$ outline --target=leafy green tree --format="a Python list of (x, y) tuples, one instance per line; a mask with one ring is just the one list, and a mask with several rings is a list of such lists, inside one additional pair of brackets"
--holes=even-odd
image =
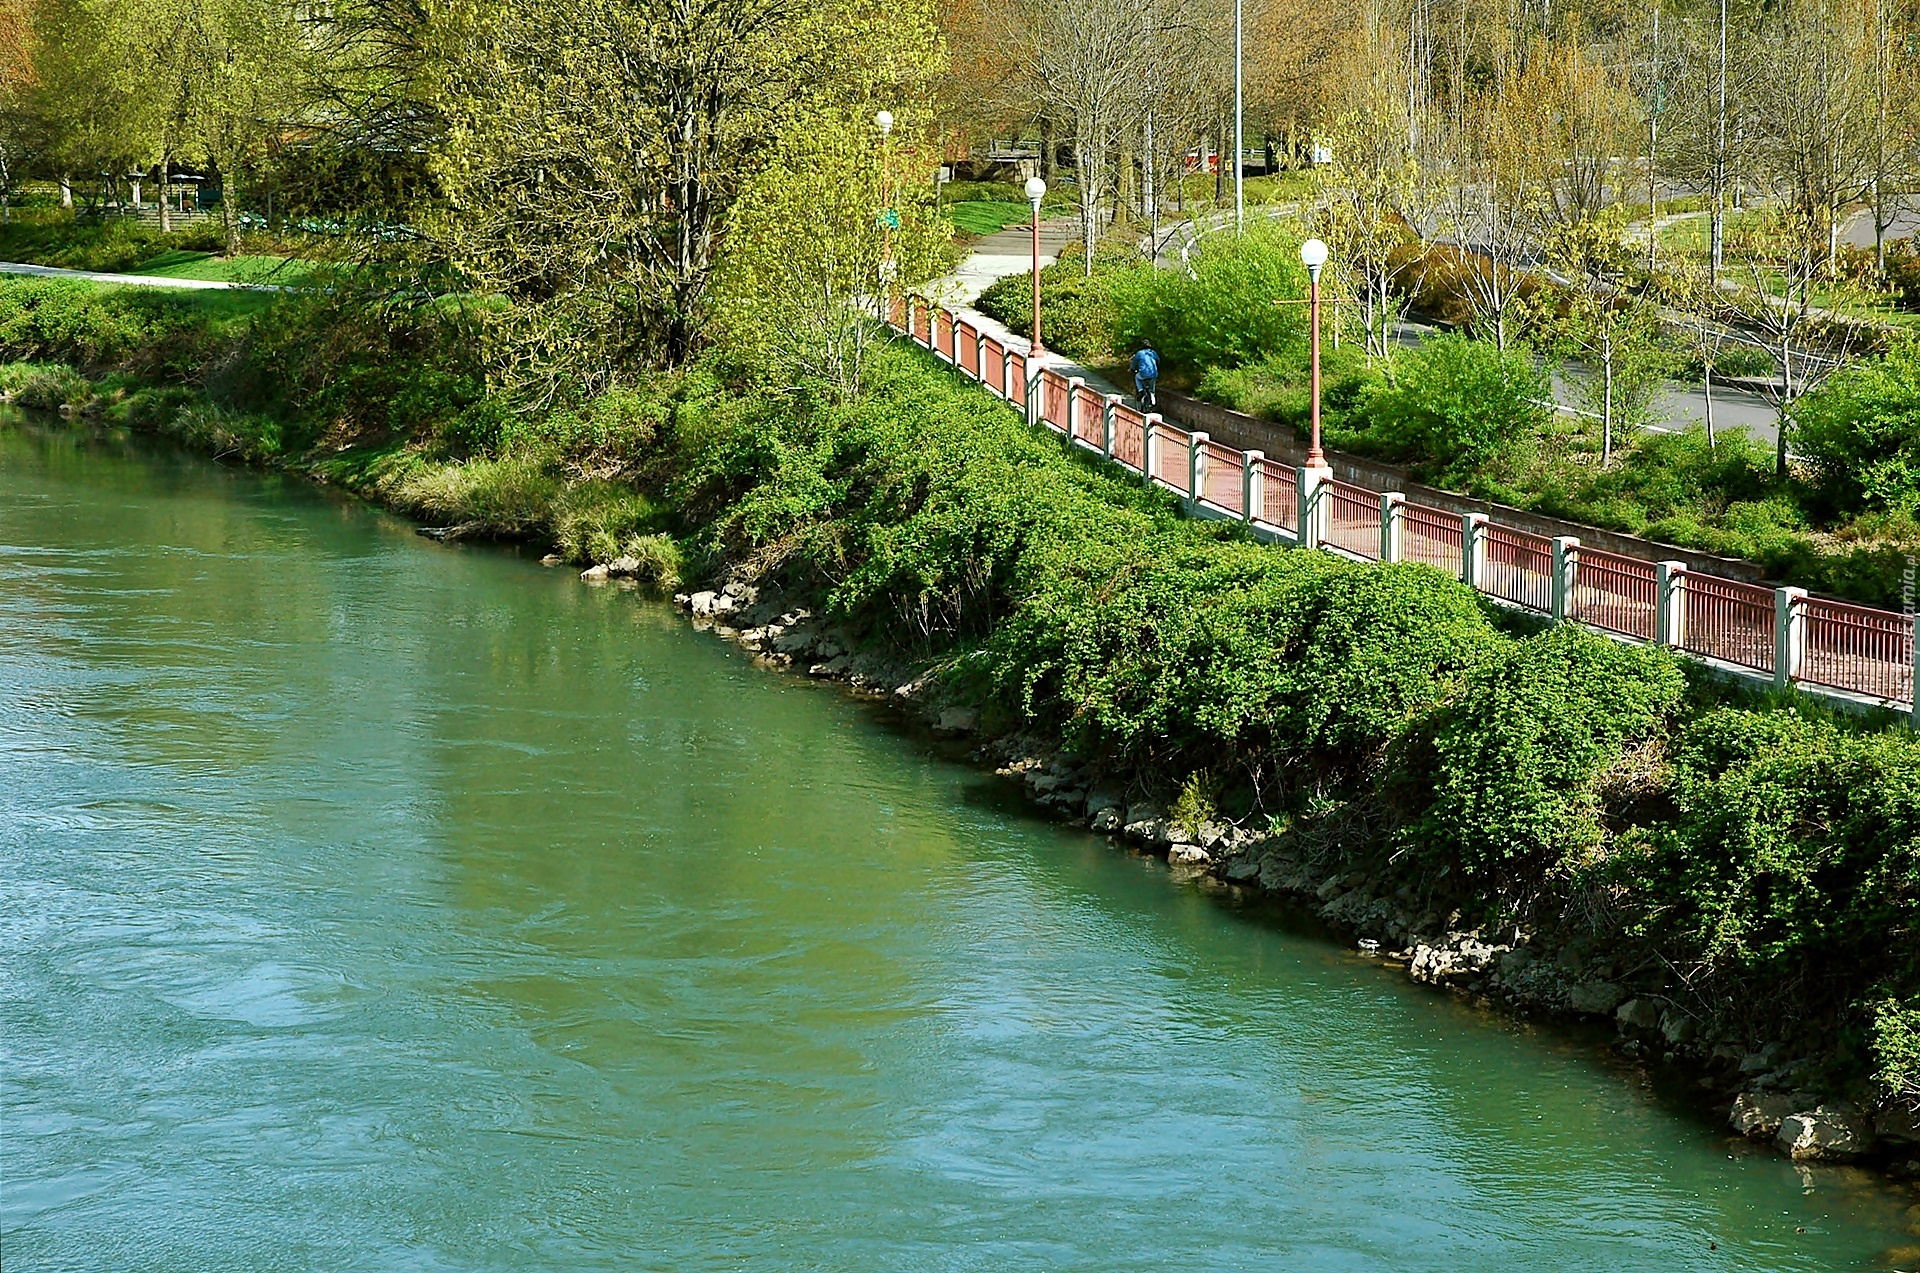
[(1628, 276), (1630, 254), (1623, 241), (1625, 210), (1613, 206), (1557, 228), (1551, 258), (1569, 280), (1561, 293), (1542, 293), (1541, 304), (1556, 307), (1541, 324), (1562, 356), (1580, 360), (1588, 374), (1575, 381), (1580, 396), (1601, 423), (1601, 465), (1612, 463), (1616, 439), (1623, 430), (1630, 435), (1651, 422), (1653, 401), (1673, 362), (1662, 338), (1662, 319), (1657, 307), (1632, 288)]
[(709, 317), (709, 292), (723, 227), (741, 192), (769, 157), (770, 141), (828, 116), (833, 108), (908, 103), (922, 97), (939, 64), (930, 4), (865, 0), (596, 0), (530, 5), (497, 0), (454, 0), (443, 8), (429, 37), (441, 72), (432, 94), (447, 123), (433, 166), (447, 203), (428, 228), (468, 284), (509, 298), (502, 368), (522, 390), (537, 395), (606, 383), (626, 363), (680, 364), (695, 351)]
[(931, 278), (950, 258), (950, 231), (925, 180), (915, 181), (911, 155), (901, 158), (844, 113), (832, 113), (793, 127), (782, 139), (778, 159), (746, 181), (727, 221), (716, 282), (716, 300), (725, 332), (734, 346), (764, 355), (784, 371), (824, 385), (843, 399), (859, 391), (869, 345), (881, 334), (871, 312), (874, 298)]
[(1238, 367), (1300, 348), (1304, 340), (1307, 315), (1297, 301), (1307, 293), (1307, 276), (1299, 258), (1299, 236), (1293, 229), (1265, 220), (1249, 224), (1243, 234), (1218, 233), (1202, 238), (1187, 271), (1141, 266), (1114, 276), (1109, 284), (1114, 348), (1127, 353), (1142, 343), (1152, 344), (1170, 367), (1189, 370)]

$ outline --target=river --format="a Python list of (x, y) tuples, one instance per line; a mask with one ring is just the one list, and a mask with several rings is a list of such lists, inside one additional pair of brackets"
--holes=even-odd
[(996, 783), (829, 688), (763, 669), (658, 605), (499, 549), (432, 545), (389, 516), (305, 486), (110, 437), (21, 424), (0, 425), (1, 1234), (8, 1273), (44, 1270), (1394, 1270), (1877, 1270), (1920, 1265), (1911, 1195), (1848, 1169), (1805, 1170), (1736, 1143), (1576, 1037), (1487, 1015), (1364, 960), (1281, 907), (1234, 901), (1089, 835), (1034, 818)]

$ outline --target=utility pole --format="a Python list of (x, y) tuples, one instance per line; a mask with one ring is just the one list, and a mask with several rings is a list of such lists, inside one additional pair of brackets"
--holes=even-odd
[(1244, 100), (1242, 63), (1243, 59), (1243, 0), (1234, 0), (1234, 82), (1233, 173), (1236, 232), (1244, 231), (1244, 198), (1243, 175), (1241, 162)]
[(1728, 0), (1719, 0), (1717, 91), (1714, 152), (1711, 171), (1710, 247), (1709, 282), (1718, 286), (1724, 258), (1726, 176), (1727, 157), (1726, 152), (1728, 38)]

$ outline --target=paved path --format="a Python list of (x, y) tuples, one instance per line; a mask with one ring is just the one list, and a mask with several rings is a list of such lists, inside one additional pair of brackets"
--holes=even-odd
[(0, 262), (0, 274), (73, 279), (105, 284), (196, 290), (280, 290), (276, 285), (233, 283), (233, 282), (74, 270), (21, 263)]

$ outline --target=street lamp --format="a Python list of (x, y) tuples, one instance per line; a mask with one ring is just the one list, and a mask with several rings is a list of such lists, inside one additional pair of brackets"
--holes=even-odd
[(1311, 437), (1306, 463), (1310, 468), (1326, 468), (1327, 464), (1321, 441), (1320, 287), (1320, 275), (1330, 252), (1323, 240), (1310, 238), (1301, 245), (1300, 258), (1310, 275), (1311, 370), (1310, 375), (1311, 410)]
[(893, 268), (891, 245), (891, 232), (897, 216), (891, 206), (889, 186), (889, 158), (888, 141), (894, 118), (889, 110), (882, 109), (875, 114), (874, 121), (881, 137), (880, 196), (883, 207), (879, 217), (882, 234), (882, 257), (880, 269), (881, 297), (880, 303), (882, 321), (892, 321), (893, 290), (892, 285)]
[(1040, 226), (1042, 201), (1047, 189), (1046, 182), (1036, 175), (1027, 179), (1024, 186), (1024, 192), (1032, 206), (1031, 234), (1032, 309), (1030, 356), (1039, 357), (1045, 354), (1041, 336)]

